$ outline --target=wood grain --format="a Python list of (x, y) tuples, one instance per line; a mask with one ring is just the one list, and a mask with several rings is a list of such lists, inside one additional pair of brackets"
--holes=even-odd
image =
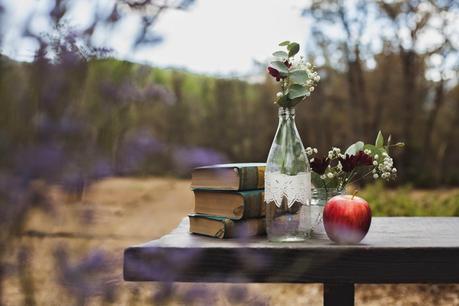
[(194, 235), (188, 233), (188, 220), (184, 219), (176, 230), (158, 240), (127, 248), (124, 254), (124, 279), (130, 281), (169, 281), (192, 282), (240, 282), (335, 283), (459, 283), (459, 218), (449, 217), (399, 217), (395, 218), (373, 218), (369, 234), (359, 245), (336, 245), (324, 237), (301, 243), (270, 243), (264, 238), (245, 240), (220, 240)]

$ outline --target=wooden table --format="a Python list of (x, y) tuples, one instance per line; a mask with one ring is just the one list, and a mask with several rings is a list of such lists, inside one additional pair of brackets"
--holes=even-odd
[(124, 253), (124, 280), (129, 281), (224, 282), (238, 283), (247, 282), (274, 283), (324, 283), (324, 305), (340, 305), (345, 306), (354, 304), (354, 283), (459, 283), (459, 218), (447, 217), (385, 217), (373, 218), (370, 230), (366, 238), (359, 245), (335, 245), (324, 236), (302, 243), (270, 243), (264, 238), (258, 238), (245, 241), (213, 239), (188, 233), (188, 220), (184, 219), (175, 230), (159, 239), (140, 245), (127, 248)]

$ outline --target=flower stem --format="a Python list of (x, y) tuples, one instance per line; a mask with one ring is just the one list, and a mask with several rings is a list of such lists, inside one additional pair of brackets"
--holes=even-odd
[(356, 195), (359, 191), (357, 188), (353, 193), (351, 199), (352, 201)]
[(355, 180), (348, 182), (350, 183), (354, 183), (364, 178), (370, 174), (371, 174), (373, 169), (371, 169), (371, 170), (360, 177), (355, 179)]

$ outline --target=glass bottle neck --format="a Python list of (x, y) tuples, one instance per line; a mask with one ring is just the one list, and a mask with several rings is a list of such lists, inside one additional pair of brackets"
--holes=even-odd
[(278, 113), (279, 119), (279, 120), (290, 119), (294, 119), (295, 117), (295, 109), (292, 107), (279, 107)]

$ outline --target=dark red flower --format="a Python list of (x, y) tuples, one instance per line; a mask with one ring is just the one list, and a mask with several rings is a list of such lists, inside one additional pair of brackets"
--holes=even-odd
[(269, 74), (275, 78), (276, 78), (276, 81), (280, 81), (281, 77), (280, 73), (277, 69), (270, 67), (268, 67), (268, 70)]
[(285, 60), (284, 63), (289, 69), (292, 65), (292, 63), (291, 63), (287, 60)]
[(363, 152), (364, 151), (359, 151), (356, 156), (357, 160), (357, 166), (371, 166), (373, 163), (373, 158), (369, 155)]
[(327, 158), (318, 158), (316, 157), (310, 164), (313, 171), (320, 175), (324, 174), (326, 170), (330, 163), (330, 160)]
[(357, 164), (357, 160), (355, 155), (350, 155), (346, 154), (344, 158), (340, 157), (339, 160), (342, 166), (343, 171), (347, 172), (351, 172), (356, 166)]
[(354, 168), (361, 166), (368, 166), (372, 165), (373, 161), (372, 157), (362, 151), (360, 151), (355, 155), (350, 155), (346, 154), (344, 158), (340, 157), (339, 160), (342, 166), (343, 171), (347, 172), (351, 172)]

